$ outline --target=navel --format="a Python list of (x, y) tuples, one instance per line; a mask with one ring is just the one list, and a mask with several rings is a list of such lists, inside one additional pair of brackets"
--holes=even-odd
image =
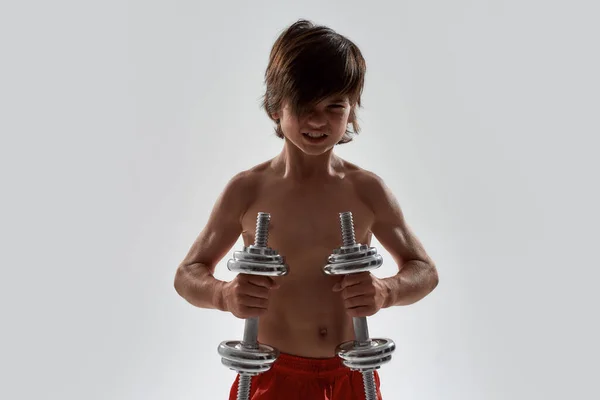
[(328, 333), (328, 331), (326, 327), (321, 327), (319, 330), (319, 336), (322, 337), (326, 337)]

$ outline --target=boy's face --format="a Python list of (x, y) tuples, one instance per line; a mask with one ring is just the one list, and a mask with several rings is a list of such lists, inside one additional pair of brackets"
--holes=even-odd
[(352, 105), (351, 105), (347, 96), (331, 96), (316, 104), (303, 115), (296, 115), (291, 112), (287, 102), (284, 102), (281, 112), (273, 116), (277, 119), (280, 119), (281, 128), (285, 137), (306, 154), (316, 155), (324, 153), (335, 146), (342, 138), (346, 131)]

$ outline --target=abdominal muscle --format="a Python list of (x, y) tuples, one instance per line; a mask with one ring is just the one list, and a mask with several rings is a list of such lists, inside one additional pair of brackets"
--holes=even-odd
[(271, 292), (267, 314), (260, 317), (259, 324), (258, 341), (274, 347), (283, 353), (312, 358), (325, 358), (334, 357), (336, 347), (343, 342), (354, 340), (352, 318), (346, 314), (340, 292), (333, 292), (332, 287), (339, 277), (323, 276), (310, 278), (305, 276), (296, 278), (291, 276), (276, 279), (281, 286)]

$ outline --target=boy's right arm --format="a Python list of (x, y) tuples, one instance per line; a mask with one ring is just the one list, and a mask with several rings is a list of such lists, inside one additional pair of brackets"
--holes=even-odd
[(232, 177), (215, 203), (206, 225), (192, 245), (186, 256), (177, 269), (174, 282), (174, 286), (177, 293), (191, 304), (198, 307), (216, 309), (227, 312), (223, 291), (226, 282), (216, 279), (213, 275), (217, 264), (235, 244), (242, 232), (242, 218), (253, 197), (254, 186), (248, 172), (241, 172)]

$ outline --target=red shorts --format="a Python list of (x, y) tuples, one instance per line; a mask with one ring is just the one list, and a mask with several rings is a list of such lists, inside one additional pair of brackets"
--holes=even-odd
[[(338, 357), (322, 359), (300, 357), (282, 353), (268, 371), (252, 378), (250, 400), (365, 400), (365, 396), (362, 376), (361, 372), (353, 371), (344, 366)], [(230, 400), (236, 400), (239, 377), (238, 374), (230, 391)], [(374, 372), (378, 400), (382, 400), (379, 375)]]

